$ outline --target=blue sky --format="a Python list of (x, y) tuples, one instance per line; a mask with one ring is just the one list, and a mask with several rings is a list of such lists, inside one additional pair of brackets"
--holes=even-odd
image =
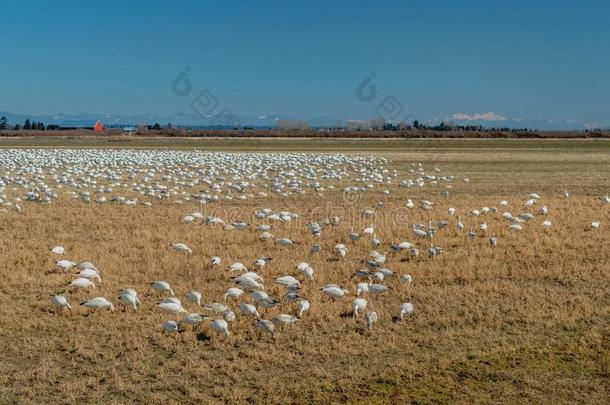
[[(3, 2), (0, 6), (0, 111), (31, 114), (94, 112), (128, 114), (171, 114), (190, 110), (188, 101), (171, 93), (171, 81), (187, 66), (191, 68), (189, 77), (195, 90), (208, 88), (221, 103), (240, 115), (286, 114), (300, 117), (325, 116), (368, 119), (374, 116), (377, 102), (393, 94), (406, 110), (425, 120), (459, 114), (470, 117), (489, 112), (508, 118), (576, 120), (585, 123), (610, 123), (610, 1), (308, 1), (160, 2), (103, 1), (33, 1)], [(356, 98), (356, 87), (373, 71), (378, 98), (369, 104)]]

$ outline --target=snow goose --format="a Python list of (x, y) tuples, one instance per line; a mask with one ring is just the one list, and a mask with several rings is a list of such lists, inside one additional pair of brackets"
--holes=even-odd
[(228, 323), (223, 319), (217, 319), (213, 321), (211, 325), (211, 329), (217, 332), (222, 334), (225, 338), (229, 336)]
[(91, 287), (91, 288), (95, 288), (95, 284), (88, 279), (80, 277), (75, 279), (69, 284), (69, 287), (77, 288), (81, 288), (85, 289)]
[(79, 304), (85, 307), (94, 311), (100, 311), (104, 309), (109, 309), (110, 311), (114, 311), (114, 307), (112, 303), (103, 297), (96, 297), (84, 302)]
[(413, 304), (409, 302), (406, 302), (402, 304), (401, 303), (399, 317), (402, 321), (405, 315), (409, 315), (413, 313), (414, 307), (413, 309)]
[(52, 295), (51, 299), (53, 304), (58, 310), (62, 310), (63, 308), (67, 308), (70, 310), (72, 309), (65, 296), (64, 296), (60, 294), (56, 294), (58, 295)]
[(156, 281), (150, 284), (150, 286), (155, 290), (161, 292), (169, 292), (171, 296), (175, 295), (173, 290), (167, 282), (163, 281)]
[(352, 304), (352, 313), (353, 317), (357, 317), (358, 316), (360, 311), (365, 311), (368, 303), (366, 299), (362, 298), (355, 298)]

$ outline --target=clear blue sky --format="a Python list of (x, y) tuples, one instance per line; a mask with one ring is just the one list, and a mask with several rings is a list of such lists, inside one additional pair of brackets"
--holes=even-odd
[(610, 1), (554, 1), (250, 1), (220, 2), (102, 1), (4, 1), (0, 7), (0, 110), (28, 114), (92, 112), (130, 114), (169, 114), (189, 110), (188, 102), (170, 92), (171, 80), (187, 65), (194, 88), (209, 88), (221, 102), (239, 115), (288, 114), (303, 117), (325, 115), (347, 118), (369, 118), (374, 115), (374, 106), (355, 97), (355, 88), (369, 73), (376, 72), (375, 84), (381, 97), (392, 94), (412, 113), (425, 119), (461, 113), (466, 114), (493, 112), (504, 116), (541, 119), (568, 118), (585, 122), (610, 123)]

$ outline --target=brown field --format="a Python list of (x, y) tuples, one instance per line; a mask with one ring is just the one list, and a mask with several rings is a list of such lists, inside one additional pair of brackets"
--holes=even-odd
[[(238, 150), (344, 151), (387, 157), (404, 178), (406, 164), (421, 161), (428, 170), (437, 165), (444, 173), (469, 178), (471, 182), (456, 181), (449, 198), (440, 197), (441, 186), (405, 189), (397, 185), (377, 187), (354, 201), (345, 199), (339, 189), (295, 197), (223, 201), (206, 208), (227, 221), (258, 223), (251, 215), (258, 208), (286, 209), (302, 214), (298, 222), (274, 225), (272, 234), (299, 242), (292, 248), (258, 240), (256, 231), (226, 231), (209, 225), (180, 223), (180, 218), (199, 207), (193, 203), (154, 202), (152, 207), (86, 204), (63, 197), (49, 205), (23, 202), (21, 213), (10, 209), (0, 214), (0, 278), (0, 403), (397, 403), (610, 403), (610, 205), (602, 205), (598, 197), (610, 192), (610, 143), (604, 140), (558, 141), (389, 140), (385, 141), (300, 141), (178, 140), (95, 142), (88, 140), (1, 140), (0, 147), (112, 147), (159, 148), (169, 147)], [(163, 334), (162, 321), (176, 318), (161, 312), (156, 306), (160, 295), (147, 286), (154, 280), (168, 280), (180, 298), (193, 289), (201, 290), (205, 302), (220, 302), (231, 281), (226, 265), (239, 260), (248, 266), (260, 255), (270, 255), (274, 260), (260, 271), (270, 296), (283, 297), (283, 290), (272, 282), (275, 276), (295, 273), (294, 265), (307, 260), (317, 273), (313, 282), (304, 282), (301, 294), (311, 302), (311, 309), (298, 323), (280, 329), (275, 340), (257, 333), (250, 318), (238, 318), (226, 340), (210, 332), (207, 323), (197, 331), (188, 329), (171, 337)], [(389, 252), (389, 244), (407, 240), (417, 243), (423, 254), (407, 261), (408, 253), (389, 254), (386, 266), (397, 274), (411, 273), (413, 284), (401, 284), (396, 277), (386, 280), (391, 292), (366, 298), (380, 321), (368, 332), (362, 319), (349, 316), (356, 282), (351, 276), (371, 249), (367, 237), (353, 244), (346, 238), (352, 226), (358, 231), (372, 223), (359, 212), (383, 200), (385, 205), (374, 220), (382, 252)], [(93, 262), (101, 272), (102, 282), (95, 290), (65, 293), (76, 310), (57, 315), (48, 296), (63, 290), (74, 276), (59, 271), (50, 247), (65, 245), (68, 259)], [(554, 227), (543, 229), (539, 215), (519, 232), (510, 232), (499, 214), (476, 219), (464, 213), (508, 199), (513, 215), (523, 213), (521, 206), (530, 192), (540, 193)], [(128, 286), (137, 289), (144, 305), (136, 312), (121, 310), (90, 315), (77, 303), (94, 296), (106, 296), (117, 305), (117, 290)], [(413, 240), (412, 223), (448, 219), (448, 230), (439, 230), (434, 242), (445, 249), (443, 254), (430, 260), (426, 255), (427, 242)], [(317, 290), (323, 283), (337, 283), (350, 287), (352, 295), (332, 303)], [(339, 227), (325, 227), (317, 240), (304, 224), (335, 214), (343, 219)], [(434, 211), (404, 208), (405, 198), (435, 200)], [(489, 224), (488, 234), (469, 241), (464, 233), (484, 220)], [(405, 299), (414, 303), (415, 313), (402, 322), (393, 320)], [(450, 205), (460, 212), (467, 231), (455, 232), (455, 218), (446, 214)], [(185, 242), (193, 251), (192, 255), (169, 251), (169, 243)], [(268, 318), (280, 312), (294, 313), (294, 304), (282, 304), (262, 316)], [(350, 252), (341, 260), (332, 253), (333, 245), (345, 242)], [(207, 263), (212, 255), (222, 256), (222, 268), (211, 268)], [(310, 255), (310, 247), (316, 240), (323, 246), (320, 254)], [(487, 240), (490, 234), (498, 235), (498, 246), (491, 248)], [(589, 229), (593, 220), (601, 221), (600, 230)], [(378, 192), (382, 187), (391, 190), (387, 197)], [(566, 188), (573, 195), (563, 198)]]

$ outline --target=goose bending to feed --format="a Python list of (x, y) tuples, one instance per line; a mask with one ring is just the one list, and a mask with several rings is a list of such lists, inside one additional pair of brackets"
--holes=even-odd
[(65, 271), (66, 271), (75, 266), (77, 264), (74, 262), (69, 260), (63, 259), (61, 260), (59, 260), (56, 264), (60, 267)]
[(268, 320), (260, 319), (259, 319), (255, 321), (255, 325), (258, 330), (262, 333), (266, 333), (271, 335), (274, 339), (275, 337), (275, 327), (274, 323)]
[(425, 238), (429, 237), (429, 233), (417, 227), (417, 225), (413, 225), (412, 231), (414, 236), (420, 238)]
[(239, 303), (238, 306), (239, 310), (242, 315), (253, 315), (259, 318), (260, 316), (257, 310), (256, 306), (255, 306), (251, 304), (243, 303)]
[(348, 251), (344, 244), (338, 243), (340, 244), (335, 245), (334, 248), (335, 252), (341, 257), (345, 257)]
[(320, 289), (324, 294), (333, 299), (335, 299), (342, 298), (344, 295), (349, 294), (349, 290), (346, 289), (338, 285), (334, 284), (327, 284)]
[(114, 312), (114, 305), (104, 297), (97, 297), (81, 303), (79, 304), (85, 307), (94, 311), (100, 311), (104, 309), (107, 309)]
[(362, 298), (355, 298), (352, 304), (352, 313), (353, 317), (354, 317), (358, 316), (360, 311), (365, 311), (367, 306), (368, 302), (366, 299)]
[(369, 284), (368, 287), (368, 292), (372, 293), (373, 294), (380, 294), (388, 291), (390, 288), (384, 285), (380, 284)]
[(302, 319), (303, 314), (308, 311), (310, 307), (310, 302), (305, 299), (302, 298), (298, 300), (297, 305), (297, 316)]
[(258, 282), (254, 279), (249, 277), (237, 277), (232, 281), (240, 287), (245, 290), (253, 290), (257, 289), (260, 290), (264, 290), (264, 286)]
[(261, 307), (265, 308), (266, 309), (272, 308), (281, 302), (275, 299), (270, 297), (265, 297), (267, 298), (262, 298), (258, 300), (257, 299), (257, 304)]
[(90, 262), (84, 261), (85, 262), (81, 262), (75, 265), (75, 268), (78, 270), (93, 270), (96, 272), (98, 272), (97, 268)]
[(314, 272), (313, 268), (307, 263), (305, 262), (300, 262), (296, 267), (297, 270), (301, 272), (306, 279), (313, 280)]
[(183, 308), (181, 304), (174, 302), (161, 302), (158, 306), (164, 311), (168, 313), (173, 314), (186, 313), (187, 311)]
[(361, 293), (368, 293), (369, 291), (369, 283), (367, 282), (362, 282), (357, 284), (357, 288), (356, 293), (357, 296), (360, 296)]
[(263, 256), (265, 257), (261, 257), (257, 258), (254, 262), (254, 266), (256, 267), (260, 267), (261, 268), (266, 266), (272, 259), (273, 258), (269, 257)]
[(275, 283), (280, 284), (286, 287), (297, 286), (295, 287), (300, 287), (301, 285), (299, 281), (295, 278), (293, 276), (287, 275), (288, 276), (283, 276), (275, 278)]
[(211, 303), (207, 304), (204, 304), (203, 307), (207, 310), (214, 313), (223, 313), (229, 310), (229, 309), (226, 305), (219, 303)]
[(86, 278), (91, 280), (95, 280), (99, 283), (101, 283), (101, 278), (99, 274), (96, 270), (92, 269), (84, 269), (80, 271), (77, 275), (82, 278)]
[(271, 321), (274, 325), (279, 326), (285, 326), (294, 323), (298, 321), (298, 319), (296, 316), (288, 314), (279, 314), (271, 319)]
[(229, 336), (228, 323), (223, 319), (217, 319), (213, 321), (211, 325), (211, 329), (217, 332), (222, 334), (225, 338)]
[(414, 308), (412, 303), (408, 302), (406, 302), (402, 304), (401, 303), (399, 316), (400, 320), (403, 320), (405, 315), (409, 315), (413, 313)]
[(371, 311), (366, 313), (365, 318), (367, 326), (368, 329), (371, 330), (373, 326), (377, 321), (378, 320), (378, 316), (376, 312), (375, 311)]
[(229, 270), (232, 272), (237, 271), (242, 271), (247, 272), (248, 270), (246, 266), (242, 263), (241, 262), (238, 262), (234, 263), (229, 266)]
[(227, 289), (223, 297), (225, 302), (227, 302), (226, 301), (228, 297), (236, 299), (240, 298), (244, 293), (245, 292), (241, 289), (236, 287), (232, 287)]
[(175, 295), (173, 290), (167, 282), (163, 281), (156, 281), (150, 284), (150, 285), (154, 290), (165, 293), (169, 292), (171, 296)]
[(278, 244), (281, 246), (291, 246), (295, 244), (295, 242), (288, 238), (281, 238), (276, 240), (276, 244)]
[(177, 322), (172, 320), (168, 320), (163, 323), (163, 327), (164, 333), (174, 333), (179, 332), (179, 326)]
[(258, 273), (251, 271), (244, 273), (234, 278), (235, 279), (249, 278), (262, 283), (264, 280)]
[(536, 203), (536, 199), (532, 198), (533, 199), (530, 199), (523, 204), (523, 208), (527, 208), (531, 207)]
[(56, 246), (51, 249), (51, 252), (55, 254), (62, 255), (65, 253), (65, 248), (61, 246)]
[(179, 299), (175, 297), (165, 297), (158, 303), (173, 303), (181, 306), (182, 305), (180, 299)]
[(196, 327), (208, 318), (203, 315), (195, 313), (191, 313), (186, 315), (180, 320), (181, 325), (182, 323), (187, 324), (193, 327)]
[(91, 288), (95, 288), (95, 284), (90, 280), (86, 278), (81, 277), (74, 279), (69, 285), (69, 287), (77, 288), (81, 288), (85, 289), (91, 287)]
[(130, 307), (135, 311), (137, 311), (137, 308), (139, 304), (140, 306), (140, 302), (136, 294), (132, 294), (132, 292), (127, 290), (121, 290), (120, 293), (119, 298), (120, 302), (124, 309), (125, 308)]
[(192, 251), (186, 244), (182, 243), (174, 243), (170, 245), (170, 247), (171, 249), (177, 252), (185, 252), (192, 253)]
[(187, 293), (186, 297), (187, 301), (196, 303), (197, 305), (201, 305), (201, 300), (202, 296), (201, 292), (197, 291), (192, 291), (188, 293)]
[(61, 295), (62, 294), (58, 294), (56, 295), (52, 295), (51, 299), (53, 304), (58, 310), (63, 310), (61, 309), (67, 308), (70, 310), (72, 309), (65, 296)]
[(257, 290), (250, 292), (250, 296), (257, 302), (261, 301), (260, 300), (269, 298), (269, 296), (266, 292), (258, 290)]
[(234, 312), (232, 310), (228, 310), (223, 313), (223, 319), (228, 322), (233, 322), (236, 320), (236, 316)]

